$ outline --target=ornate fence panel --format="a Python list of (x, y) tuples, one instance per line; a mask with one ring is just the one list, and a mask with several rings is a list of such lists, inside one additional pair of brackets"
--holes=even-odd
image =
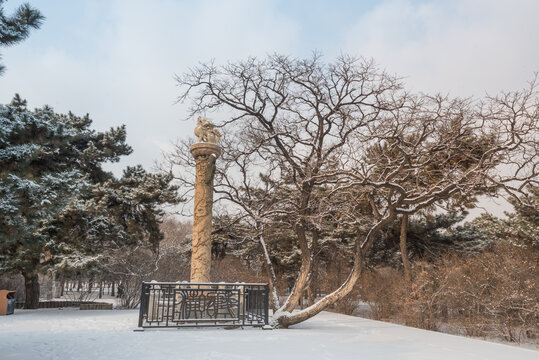
[(268, 324), (269, 289), (267, 284), (225, 283), (199, 283), (143, 282), (139, 316), (139, 327), (149, 328), (204, 326), (263, 326)]

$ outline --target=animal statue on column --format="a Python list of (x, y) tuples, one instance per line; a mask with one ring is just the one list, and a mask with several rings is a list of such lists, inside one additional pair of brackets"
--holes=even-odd
[(197, 138), (197, 142), (206, 142), (216, 144), (220, 141), (221, 133), (216, 129), (214, 124), (204, 118), (198, 117), (197, 120), (197, 124), (194, 130), (194, 133)]

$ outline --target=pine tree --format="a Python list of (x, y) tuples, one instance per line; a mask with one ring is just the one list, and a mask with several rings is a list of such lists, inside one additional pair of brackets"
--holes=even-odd
[(171, 184), (172, 178), (169, 174), (152, 174), (147, 172), (140, 166), (127, 167), (120, 179), (112, 179), (94, 184), (91, 189), (91, 195), (71, 203), (60, 211), (57, 216), (46, 223), (43, 228), (49, 237), (56, 240), (47, 249), (56, 256), (50, 258), (48, 264), (60, 269), (82, 268), (88, 263), (93, 263), (105, 257), (109, 251), (120, 249), (125, 246), (148, 245), (156, 250), (163, 237), (159, 227), (164, 212), (162, 204), (177, 204), (179, 199), (176, 193), (177, 188)]
[[(32, 28), (37, 29), (40, 27), (44, 19), (44, 17), (38, 10), (33, 8), (28, 4), (23, 4), (17, 9), (13, 15), (7, 17), (4, 13), (3, 4), (6, 0), (0, 0), (0, 46), (10, 46), (22, 41), (28, 37)], [(0, 64), (0, 75), (2, 75), (6, 67)]]
[(510, 200), (513, 206), (515, 211), (510, 213), (506, 212), (507, 218), (501, 219), (487, 213), (473, 220), (473, 224), (479, 228), (486, 236), (493, 240), (502, 241), (506, 241), (517, 247), (539, 250), (539, 186), (533, 186), (529, 185), (526, 202), (519, 201), (515, 199)]
[(129, 154), (132, 150), (125, 142), (126, 135), (125, 127), (112, 128), (109, 132), (98, 133), (90, 129), (91, 121), (88, 115), (79, 117), (72, 114), (64, 115), (57, 114), (48, 106), (32, 111), (27, 110), (26, 101), (16, 95), (10, 105), (0, 105), (0, 273), (22, 273), (25, 279), (27, 307), (36, 308), (39, 300), (38, 273), (43, 263), (50, 259), (55, 239), (44, 232), (44, 226), (62, 212), (67, 206), (76, 206), (77, 202), (92, 197), (92, 184), (112, 178), (112, 174), (105, 172), (101, 167), (102, 163), (109, 161), (118, 161), (120, 156)]
[[(410, 218), (407, 233), (408, 256), (410, 260), (419, 259), (432, 261), (437, 259), (441, 254), (450, 253), (473, 254), (489, 244), (489, 239), (474, 225), (467, 223), (460, 225), (458, 224), (465, 219), (465, 214), (454, 211), (448, 213), (434, 214), (421, 214)], [(373, 245), (372, 251), (367, 261), (373, 265), (383, 264), (393, 266), (402, 266), (402, 259), (399, 250), (400, 221), (395, 221), (382, 235), (377, 243)]]

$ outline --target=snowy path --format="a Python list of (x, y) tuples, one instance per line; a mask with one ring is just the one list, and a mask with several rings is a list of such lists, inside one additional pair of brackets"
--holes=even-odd
[(484, 359), (493, 360), (500, 359), (539, 360), (538, 351), (443, 334), (332, 313), (323, 313), (293, 329), (266, 331), (251, 328), (230, 330), (216, 329), (187, 329), (147, 330), (143, 332), (133, 332), (137, 322), (138, 311), (82, 311), (75, 309), (45, 309), (41, 310), (17, 310), (15, 316), (0, 316), (0, 359), (129, 359), (133, 360), (144, 359), (270, 359), (274, 360), (289, 359), (362, 359), (415, 359)]

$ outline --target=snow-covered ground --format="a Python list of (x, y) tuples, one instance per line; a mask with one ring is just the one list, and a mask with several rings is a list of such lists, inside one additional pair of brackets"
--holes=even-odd
[(138, 316), (137, 310), (82, 311), (74, 308), (63, 309), (17, 310), (14, 315), (0, 317), (0, 359), (129, 359), (133, 360), (144, 359), (270, 359), (274, 360), (287, 359), (299, 360), (304, 359), (393, 359), (455, 359), (459, 360), (476, 359), (494, 360), (499, 359), (539, 360), (539, 351), (444, 334), (333, 313), (323, 313), (291, 329), (266, 331), (253, 328), (226, 330), (220, 328), (148, 330), (141, 332), (135, 332)]

